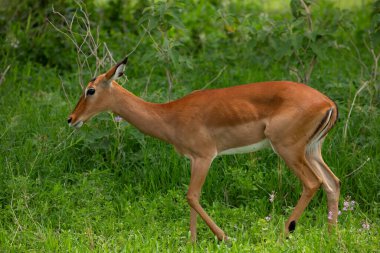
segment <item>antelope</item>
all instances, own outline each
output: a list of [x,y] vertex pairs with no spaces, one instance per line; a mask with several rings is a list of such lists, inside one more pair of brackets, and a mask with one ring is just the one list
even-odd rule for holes
[[191,176],[187,194],[187,200],[190,207],[190,240],[196,242],[196,232],[197,214],[201,217],[219,240],[228,240],[226,233],[217,225],[201,206],[199,201],[202,188],[212,162],[217,156],[222,155],[252,152],[268,147],[281,157],[302,183],[303,189],[300,199],[286,222],[283,233],[287,235],[295,230],[296,223],[321,185],[327,195],[329,231],[336,226],[338,213],[338,203],[340,192],[340,182],[324,161],[321,154],[322,144],[327,134],[337,120],[338,112],[336,104],[330,99],[318,91],[304,84],[287,81],[275,81],[255,83],[225,88],[195,91],[177,100],[161,104],[146,102],[122,87],[115,80],[123,75],[128,58],[126,58],[89,82],[68,120],[69,125],[78,128],[92,117],[101,112],[110,111],[120,116],[145,134],[159,139],[173,145],[176,151],[191,160]]

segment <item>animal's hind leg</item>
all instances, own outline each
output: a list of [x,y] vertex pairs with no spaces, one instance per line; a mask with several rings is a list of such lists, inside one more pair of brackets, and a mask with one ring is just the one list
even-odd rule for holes
[[325,191],[327,195],[328,207],[328,214],[329,232],[332,228],[337,223],[338,213],[338,207],[340,192],[340,182],[338,178],[334,174],[324,161],[321,154],[321,149],[323,141],[322,140],[314,144],[310,144],[307,149],[307,159],[310,163],[314,171],[322,180],[322,186]]
[[272,145],[276,152],[283,158],[286,163],[292,170],[301,181],[303,186],[303,191],[301,196],[299,200],[292,213],[285,224],[285,237],[289,232],[293,232],[295,229],[296,223],[311,200],[321,185],[322,181],[314,172],[305,156],[306,149],[304,145],[298,145],[298,147],[295,145],[290,147],[288,146],[284,146],[272,143]]

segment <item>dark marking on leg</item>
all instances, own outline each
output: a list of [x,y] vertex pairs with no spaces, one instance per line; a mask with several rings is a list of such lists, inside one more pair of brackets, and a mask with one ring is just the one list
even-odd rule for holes
[[296,225],[296,221],[292,220],[294,221],[291,221],[288,228],[290,233],[294,232]]

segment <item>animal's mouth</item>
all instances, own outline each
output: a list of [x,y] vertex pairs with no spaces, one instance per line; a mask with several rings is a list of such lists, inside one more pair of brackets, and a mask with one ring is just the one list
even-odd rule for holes
[[74,124],[69,123],[69,126],[73,127],[78,129],[79,128],[85,123],[83,121],[79,121]]

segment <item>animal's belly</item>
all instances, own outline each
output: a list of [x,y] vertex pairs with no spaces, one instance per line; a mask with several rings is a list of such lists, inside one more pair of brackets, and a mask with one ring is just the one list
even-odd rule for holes
[[221,151],[218,155],[223,155],[238,154],[254,152],[271,146],[269,140],[267,139],[265,139],[261,141],[260,142],[245,146],[233,148]]

